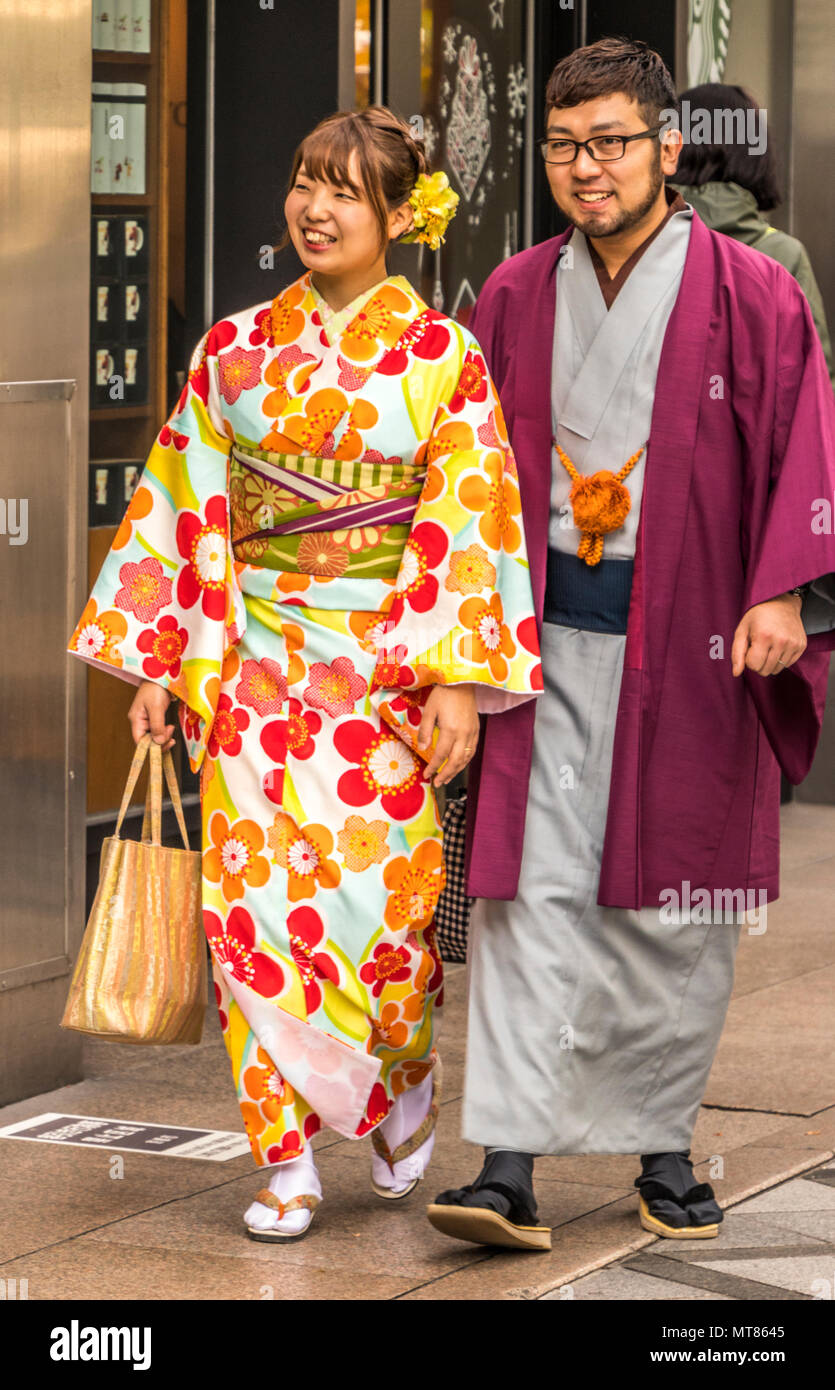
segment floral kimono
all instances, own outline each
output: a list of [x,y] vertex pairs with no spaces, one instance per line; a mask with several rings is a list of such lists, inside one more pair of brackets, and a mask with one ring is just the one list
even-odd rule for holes
[[159,436],[69,645],[70,652],[133,683],[154,680],[180,699],[179,716],[192,770],[200,772],[203,837],[203,912],[223,1033],[255,1162],[266,1166],[295,1157],[323,1122],[349,1138],[363,1136],[383,1120],[399,1093],[420,1082],[434,1065],[433,1008],[441,992],[442,968],[433,941],[433,913],[444,879],[440,822],[417,732],[425,699],[437,683],[471,683],[483,713],[508,708],[542,688],[515,466],[499,404],[477,343],[464,328],[426,306],[403,277],[391,277],[335,315],[305,275],[276,298],[215,323],[197,347],[181,398]]

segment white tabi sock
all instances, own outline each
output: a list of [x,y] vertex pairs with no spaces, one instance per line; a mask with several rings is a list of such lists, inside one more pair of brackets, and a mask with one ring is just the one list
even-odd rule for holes
[[[379,1127],[391,1153],[418,1129],[428,1112],[432,1101],[433,1075],[431,1071],[420,1084],[405,1091],[396,1101],[390,1113]],[[385,1161],[372,1151],[372,1178],[379,1186],[388,1188],[396,1192],[404,1190],[414,1179],[422,1177],[429,1165],[435,1141],[435,1129],[414,1153],[394,1164],[393,1173]]]
[[[322,1198],[321,1182],[314,1159],[312,1146],[308,1141],[301,1156],[277,1165],[268,1184],[269,1190],[284,1203],[296,1196],[307,1194]],[[304,1208],[290,1212],[280,1219],[277,1211],[255,1200],[243,1215],[246,1224],[259,1230],[276,1230],[289,1235],[299,1234],[307,1228],[312,1218],[312,1212]]]

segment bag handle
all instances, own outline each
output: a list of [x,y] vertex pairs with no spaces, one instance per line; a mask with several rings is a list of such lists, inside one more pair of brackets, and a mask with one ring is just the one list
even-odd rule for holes
[[151,743],[151,736],[148,732],[137,743],[132,762],[128,775],[118,816],[115,831],[116,839],[120,836],[123,819],[140,774]]
[[170,750],[161,755],[159,745],[153,742],[151,734],[147,732],[137,743],[125,787],[115,829],[115,837],[119,838],[124,817],[149,750],[151,757],[150,775],[144,810],[141,837],[143,841],[147,839],[149,828],[149,818],[153,843],[159,844],[161,840],[162,771],[163,767],[181,835],[186,849],[190,848],[179,789]]
[[150,760],[149,777],[141,833],[141,842],[148,842],[150,821],[150,844],[161,845],[162,785],[161,750],[159,745],[152,740],[149,745]]
[[[162,752],[162,764],[172,804],[185,849],[191,851],[176,774],[170,749]],[[149,826],[149,798],[146,797],[141,836],[142,840],[147,840]],[[151,744],[151,772],[153,777],[155,762],[155,750],[159,751],[159,745]],[[159,813],[161,818],[161,778],[158,783],[159,789]],[[159,832],[153,843],[159,843]],[[156,759],[157,770],[160,760]],[[159,770],[156,775],[159,779]],[[153,805],[150,810],[153,814]],[[149,783],[149,793],[151,788]]]

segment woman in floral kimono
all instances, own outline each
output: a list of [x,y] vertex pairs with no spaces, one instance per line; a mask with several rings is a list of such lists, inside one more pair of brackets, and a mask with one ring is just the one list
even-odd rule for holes
[[128,715],[137,741],[146,731],[167,748],[174,738],[165,710],[176,696],[191,768],[201,774],[204,916],[222,1028],[255,1164],[276,1169],[244,1216],[253,1239],[288,1240],[305,1233],[322,1193],[310,1141],[324,1123],[350,1139],[373,1134],[372,1185],[381,1198],[404,1197],[422,1176],[431,1155],[439,1094],[432,1024],[443,976],[433,939],[433,912],[445,877],[435,791],[469,762],[478,740],[478,714],[507,708],[542,688],[515,467],[497,397],[472,334],[424,304],[405,278],[386,275],[386,245],[397,238],[438,244],[457,200],[440,173],[428,178],[422,145],[391,111],[373,108],[326,119],[297,150],[285,206],[288,235],[308,271],[280,295],[215,323],[197,347],[181,398],[157,440],[68,649],[139,686]]

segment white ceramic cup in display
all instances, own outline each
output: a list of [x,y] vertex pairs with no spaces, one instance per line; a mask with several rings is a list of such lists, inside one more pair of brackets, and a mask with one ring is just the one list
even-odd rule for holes
[[125,349],[125,381],[126,385],[135,385],[136,381],[138,349],[129,347]]
[[144,231],[141,225],[135,220],[131,219],[127,219],[125,223],[125,253],[128,258],[137,255],[144,245]]
[[104,258],[110,254],[110,243],[109,220],[101,219],[97,223],[97,255]]
[[109,317],[109,293],[110,287],[107,285],[99,285],[97,288],[97,322],[107,322]]
[[95,470],[95,496],[96,504],[100,506],[106,505],[107,501],[108,469],[104,468],[100,468]]
[[130,501],[137,484],[139,473],[138,467],[134,466],[129,466],[125,468],[124,477],[124,501]]
[[134,284],[127,284],[125,287],[125,318],[126,322],[136,322],[141,305],[141,298],[138,286]]
[[115,360],[110,352],[106,349],[98,349],[96,352],[96,383],[100,386],[107,386],[115,366]]

